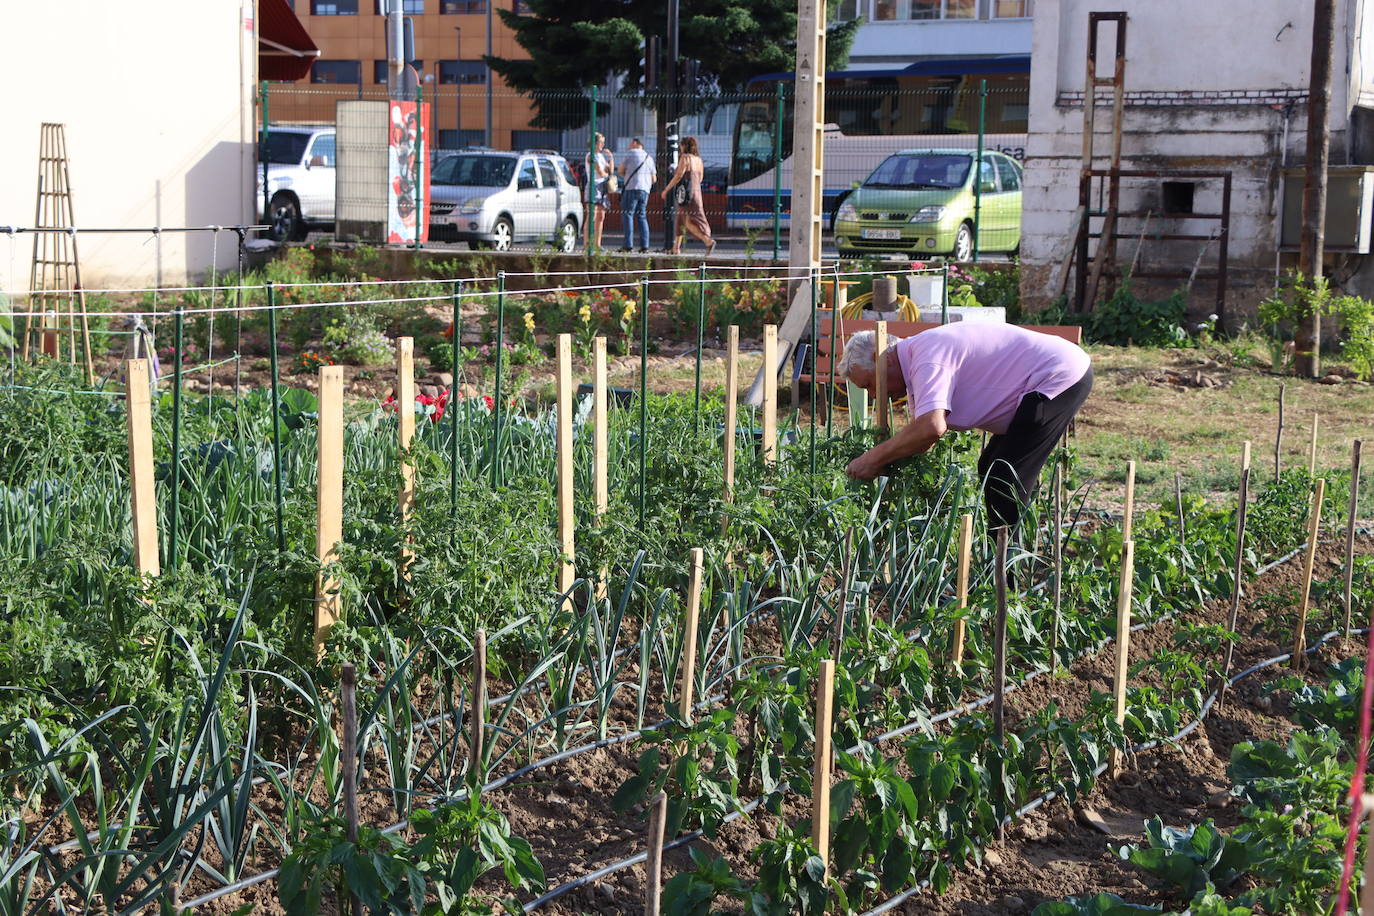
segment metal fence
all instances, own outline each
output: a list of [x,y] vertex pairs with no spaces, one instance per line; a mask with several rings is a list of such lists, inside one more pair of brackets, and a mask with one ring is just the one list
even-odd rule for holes
[[[505,245],[559,244],[564,223],[576,223],[578,244],[585,244],[596,191],[587,187],[590,135],[601,133],[617,173],[637,138],[658,174],[646,206],[651,242],[636,238],[635,247],[666,248],[676,214],[661,196],[682,138],[695,138],[703,163],[700,202],[711,233],[764,254],[777,254],[785,245],[790,212],[793,109],[790,83],[781,81],[733,94],[609,94],[592,90],[521,94],[477,84],[423,84],[417,94],[429,113],[420,155],[399,178],[410,190],[409,208],[432,219],[428,240]],[[975,254],[1015,249],[1019,239],[1020,175],[990,154],[982,181],[967,181],[969,157],[939,157],[923,164],[909,158],[889,165],[881,187],[864,187],[851,214],[842,205],[893,154],[912,149],[1002,152],[1019,161],[1024,154],[1028,97],[1024,86],[991,88],[982,86],[911,89],[882,85],[830,91],[825,102],[824,227],[839,255],[904,254],[922,258],[954,254],[960,223],[967,222]],[[306,228],[333,228],[342,239],[358,234],[348,214],[385,192],[386,177],[379,170],[394,139],[384,123],[353,137],[352,162],[340,136],[337,152],[331,137],[326,156],[316,159],[300,143],[284,144],[280,136],[344,127],[350,114],[387,101],[386,86],[263,84],[260,115],[268,124],[267,140],[259,146],[273,162],[259,171],[259,198],[266,213],[284,187],[271,176],[300,155],[296,181],[318,199],[297,203]],[[533,182],[530,205],[504,211],[513,238],[492,236],[502,212],[463,205],[476,199],[472,187],[454,183],[482,172],[486,180],[507,179],[512,200],[519,199],[521,168]],[[490,151],[542,151],[548,162],[514,160],[510,168],[458,167],[444,161],[460,154]],[[623,192],[608,195],[600,247],[614,249],[626,244]],[[947,207],[944,221],[931,219],[932,207]],[[837,216],[848,234],[835,236]]]

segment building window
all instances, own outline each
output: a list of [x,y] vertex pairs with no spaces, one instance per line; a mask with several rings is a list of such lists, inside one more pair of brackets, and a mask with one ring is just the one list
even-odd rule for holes
[[531,11],[528,4],[525,0],[513,0],[512,8],[515,15],[530,15]]
[[484,146],[485,141],[485,131],[480,129],[442,129],[438,131],[439,141],[438,148],[450,150]]
[[[402,0],[402,10],[403,14],[412,15],[424,14],[425,10],[425,0]],[[376,0],[376,13],[379,15],[386,15],[389,13],[391,0]]]
[[1194,212],[1194,204],[1196,183],[1180,181],[1163,181],[1162,186],[1162,203],[1163,215],[1190,214]]
[[992,18],[1031,18],[1033,11],[1033,0],[993,0],[992,7]]
[[561,134],[557,131],[531,130],[512,130],[511,135],[511,149],[546,149],[561,150]]
[[358,15],[358,0],[311,0],[311,14],[320,16],[333,15]]
[[441,60],[438,65],[439,69],[439,84],[486,84],[486,64],[482,61],[454,60]]
[[462,14],[485,13],[487,9],[487,0],[440,0],[440,11],[444,14]]
[[[388,84],[389,70],[389,61],[384,59],[378,59],[374,61],[374,74],[373,83],[380,85]],[[414,67],[418,74],[423,74],[424,64],[424,60],[414,60],[409,63]]]
[[356,60],[329,60],[317,59],[313,65],[311,73],[311,82],[319,84],[358,84],[361,80],[361,62]]

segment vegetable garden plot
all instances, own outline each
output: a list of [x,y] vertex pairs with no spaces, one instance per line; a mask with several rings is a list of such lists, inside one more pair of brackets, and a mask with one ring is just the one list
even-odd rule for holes
[[[806,428],[770,467],[733,435],[741,455],[731,502],[723,499],[719,403],[652,397],[607,414],[607,509],[597,512],[594,421],[574,423],[576,585],[560,595],[556,420],[498,399],[450,401],[436,422],[420,422],[410,451],[397,451],[395,414],[375,404],[350,404],[342,436],[344,541],[323,571],[314,542],[322,404],[303,391],[283,396],[278,416],[268,395],[185,401],[174,458],[167,403],[156,408],[163,575],[147,582],[131,574],[121,404],[105,395],[52,395],[67,413],[50,443],[6,440],[5,579],[7,776],[17,797],[4,854],[13,912],[54,907],[132,912],[178,893],[182,903],[316,912],[352,892],[375,909],[407,912],[534,896],[613,858],[564,854],[571,831],[515,839],[544,780],[558,780],[547,795],[602,796],[631,812],[662,784],[674,798],[668,829],[711,831],[755,797],[774,813],[755,857],[722,892],[782,911],[863,906],[975,854],[1000,815],[1044,787],[1086,789],[1088,764],[1133,737],[1105,712],[1049,721],[1037,744],[993,745],[987,719],[975,712],[935,728],[934,713],[987,693],[993,648],[986,632],[993,588],[979,537],[963,668],[951,664],[958,515],[977,509],[968,436],[878,486],[852,487],[837,471],[871,433],[817,438],[814,473]],[[1153,621],[1228,588],[1233,513],[1187,506],[1187,533],[1168,512],[1140,518],[1135,533],[1139,616]],[[1112,636],[1121,538],[1109,528],[1072,541],[1057,648],[1061,664]],[[822,660],[838,656],[834,742],[842,749],[831,882],[816,880],[805,820],[812,768],[812,687]],[[1015,682],[1048,663],[1053,612],[1047,592],[1016,589],[1009,612],[1009,669]],[[336,730],[338,665],[358,665],[361,828],[353,845],[341,799],[347,762]],[[1296,478],[1259,496],[1255,547],[1265,555],[1296,543],[1308,485]],[[478,796],[469,788],[537,759],[625,736],[666,716],[671,720],[610,752],[589,750]],[[481,627],[490,641],[483,753],[471,753],[473,644]],[[343,614],[317,657],[312,623],[321,579],[336,581]],[[704,548],[696,657],[682,662],[693,548]],[[610,753],[638,762],[587,786],[579,768]],[[408,525],[397,522],[402,464],[413,466],[416,490]],[[1014,552],[1013,583],[1041,577],[1039,557]],[[7,392],[5,428],[43,404]],[[677,705],[687,677],[702,705],[688,722]],[[266,874],[267,879],[220,902],[198,899]],[[50,371],[20,380],[59,391],[68,383]],[[678,881],[667,899],[702,893]],[[903,726],[909,736],[864,746]],[[990,765],[1017,760],[991,783]],[[910,812],[890,826],[883,808]]]

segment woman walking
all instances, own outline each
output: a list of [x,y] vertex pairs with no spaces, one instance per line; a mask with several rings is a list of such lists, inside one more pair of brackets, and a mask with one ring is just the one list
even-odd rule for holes
[[[675,199],[675,238],[670,253],[679,254],[684,235],[689,234],[701,241],[706,247],[706,254],[710,255],[716,246],[704,212],[701,188],[701,182],[704,168],[696,138],[692,136],[684,136],[680,142],[677,169],[660,196],[665,201]],[[685,189],[685,201],[680,191],[674,199],[670,197],[679,186]]]
[[590,248],[600,248],[604,223],[610,204],[609,180],[613,173],[614,163],[612,155],[605,147],[605,136],[598,131],[595,135],[595,156],[594,163],[591,154],[586,157],[586,171],[593,190],[592,197],[593,217],[588,226],[588,243]]

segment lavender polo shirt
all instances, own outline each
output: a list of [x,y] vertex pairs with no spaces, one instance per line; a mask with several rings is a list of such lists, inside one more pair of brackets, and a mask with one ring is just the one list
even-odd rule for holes
[[914,418],[936,409],[948,411],[946,425],[955,430],[981,429],[996,434],[1005,433],[1024,396],[1035,391],[1053,399],[1080,380],[1089,368],[1090,358],[1084,350],[1064,339],[1008,324],[958,322],[925,331],[896,343],[895,347],[902,373],[907,385],[910,414]]

